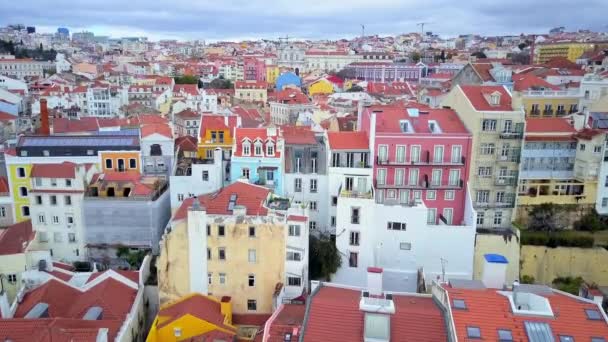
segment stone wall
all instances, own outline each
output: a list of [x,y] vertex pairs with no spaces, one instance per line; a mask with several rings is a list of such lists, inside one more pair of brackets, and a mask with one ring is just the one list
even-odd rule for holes
[[489,253],[502,255],[506,257],[509,262],[507,268],[506,283],[510,284],[515,280],[519,279],[520,252],[519,235],[519,230],[515,229],[512,233],[506,232],[494,232],[490,231],[486,232],[477,232],[475,243],[474,268],[474,279],[481,279],[484,261],[484,255]]

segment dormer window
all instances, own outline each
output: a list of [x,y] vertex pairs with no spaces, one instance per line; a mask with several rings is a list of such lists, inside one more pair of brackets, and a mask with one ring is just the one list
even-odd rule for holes
[[249,156],[251,155],[251,151],[250,149],[251,147],[249,142],[243,142],[242,147],[242,154],[245,156]]
[[274,144],[272,142],[268,142],[266,148],[268,157],[269,156],[274,156],[275,152]]
[[500,104],[500,99],[501,95],[499,92],[495,92],[490,95],[490,104],[494,106],[496,106]]
[[262,142],[260,141],[256,141],[254,144],[253,149],[254,147],[253,154],[257,156],[261,156],[262,154]]

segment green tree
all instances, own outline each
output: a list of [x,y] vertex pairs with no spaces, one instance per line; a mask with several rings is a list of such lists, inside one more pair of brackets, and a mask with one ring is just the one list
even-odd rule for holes
[[198,84],[198,77],[191,75],[183,75],[185,76],[180,76],[174,77],[175,83],[178,84]]
[[363,92],[364,90],[361,86],[357,85],[353,85],[352,87],[347,90],[347,92]]
[[208,88],[215,89],[229,89],[233,88],[233,84],[230,80],[226,80],[222,78],[216,78],[209,83]]
[[564,210],[559,210],[558,206],[551,203],[544,203],[535,206],[529,211],[528,222],[528,229],[534,231],[545,231],[552,232],[560,230],[564,228],[563,222],[565,221],[563,216],[565,212]]
[[566,277],[558,277],[553,280],[552,284],[558,289],[562,291],[570,293],[576,295],[578,295],[580,288],[584,281],[580,276],[575,278],[569,276]]
[[522,275],[521,279],[521,283],[524,284],[534,284],[535,282],[535,278],[533,276],[527,275]]
[[574,229],[577,230],[595,232],[600,230],[604,230],[608,228],[601,220],[599,216],[595,210],[593,210],[586,214],[579,220],[574,223]]
[[331,279],[331,275],[337,271],[341,264],[341,259],[340,254],[336,247],[335,242],[327,235],[322,235],[318,237],[313,235],[311,235],[309,239],[309,270],[311,279],[330,281]]
[[410,60],[414,63],[416,63],[420,61],[421,59],[421,54],[419,52],[415,51],[410,54]]

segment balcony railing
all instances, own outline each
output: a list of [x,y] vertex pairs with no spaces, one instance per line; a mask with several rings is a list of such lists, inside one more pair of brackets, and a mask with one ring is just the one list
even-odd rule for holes
[[553,110],[543,110],[543,116],[553,116],[554,114]]
[[499,135],[501,139],[521,139],[523,136],[523,132],[506,131],[502,131]]
[[533,110],[529,111],[528,115],[531,116],[538,116],[540,115],[540,111],[538,110]]
[[495,185],[500,186],[512,186],[516,184],[517,182],[517,177],[513,176],[499,176],[495,178]]
[[527,90],[523,92],[524,96],[529,97],[577,97],[581,95],[579,89],[569,89],[567,90]]
[[555,112],[556,116],[564,116],[566,115],[566,111],[564,110],[558,110]]
[[498,155],[496,159],[497,159],[498,162],[507,163],[519,163],[520,161],[520,157],[519,152],[516,154],[510,154],[505,156],[501,155]]
[[431,152],[427,151],[422,155],[426,154],[426,158],[421,158],[417,161],[402,162],[398,162],[394,160],[384,159],[380,159],[380,157],[376,157],[376,165],[402,166],[411,165],[423,165],[439,166],[444,165],[448,166],[461,165],[465,165],[466,161],[466,157],[462,156],[456,160],[452,159],[446,160],[446,158],[442,158],[442,160],[434,160],[430,158],[430,153]]
[[502,201],[486,202],[477,202],[473,205],[477,208],[514,208],[515,206],[515,200],[513,199],[506,199]]
[[457,181],[459,182],[454,183],[440,184],[435,184],[431,183],[429,187],[429,188],[434,189],[448,189],[446,190],[455,189],[462,189],[464,186],[464,181],[465,180],[461,179]]
[[350,198],[354,198],[371,199],[373,196],[372,191],[370,191],[364,192],[352,190],[354,191],[342,190],[339,192],[340,197]]

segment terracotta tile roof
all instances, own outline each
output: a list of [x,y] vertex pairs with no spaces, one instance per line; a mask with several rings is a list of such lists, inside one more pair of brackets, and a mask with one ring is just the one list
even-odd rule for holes
[[308,219],[309,218],[305,216],[295,215],[290,215],[287,217],[287,221],[293,221],[302,222],[306,222]]
[[21,222],[0,230],[0,255],[10,255],[23,253],[29,244],[35,237],[35,233],[32,229],[31,219]]
[[[415,133],[410,134],[431,134],[429,127],[429,122],[434,120],[441,130],[441,133],[433,133],[438,135],[445,134],[466,134],[469,132],[454,110],[441,108],[432,109],[430,108],[418,108],[414,105],[408,102],[405,106],[395,105],[377,105],[366,108],[365,114],[370,116],[372,112],[376,112],[376,128],[377,132],[402,132],[401,127],[400,120],[408,120],[412,126]],[[418,116],[413,118],[407,110],[418,111]]]
[[198,86],[195,84],[175,84],[173,87],[173,92],[176,93],[183,92],[194,96],[198,96],[200,94],[199,91]]
[[555,90],[559,90],[559,87],[549,83],[543,79],[531,73],[527,73],[523,74],[513,75],[514,87],[514,91],[522,91],[530,89],[536,90],[538,89]]
[[489,71],[493,68],[492,64],[488,63],[471,63],[471,66],[478,75],[479,75],[483,82],[491,82],[495,80]]
[[305,126],[282,126],[281,128],[285,142],[286,144],[301,145],[312,145],[317,144],[314,132],[309,127]]
[[266,89],[269,87],[268,86],[267,82],[261,81],[236,81],[235,84],[235,89]]
[[555,57],[544,64],[544,66],[548,68],[567,69],[581,69],[581,65],[579,65],[575,63],[564,57]]
[[576,133],[574,137],[585,140],[590,140],[594,137],[600,134],[601,134],[605,133],[601,130],[597,129],[586,128]]
[[563,118],[527,118],[526,121],[526,134],[531,133],[567,133],[572,134],[577,133],[573,126],[569,123],[567,119]]
[[299,89],[288,88],[283,90],[282,90],[275,93],[276,101],[281,103],[288,104],[305,104],[310,103],[309,98],[303,93]]
[[264,325],[270,317],[270,314],[233,314],[232,319],[234,325],[239,325],[256,326],[260,327]]
[[[197,199],[202,207],[205,208],[208,214],[217,215],[231,215],[232,211],[228,210],[228,206],[232,195],[236,195],[236,205],[241,205],[247,207],[247,215],[254,216],[266,216],[268,211],[264,205],[270,191],[268,188],[263,187],[243,182],[238,181],[225,187],[214,193],[200,196]],[[187,219],[187,211],[192,205],[194,198],[187,198],[182,204],[173,216],[173,220]]]
[[175,114],[175,116],[176,117],[183,119],[200,119],[201,115],[201,114],[195,112],[190,109],[187,109]]
[[213,298],[199,294],[192,294],[173,303],[170,303],[162,307],[158,313],[158,317],[165,317],[162,323],[158,325],[159,329],[187,315],[193,316],[222,328],[228,331],[233,332],[236,336],[236,330],[234,327],[224,324],[225,317],[221,312],[221,305],[219,301]]
[[12,115],[11,114],[1,111],[0,112],[0,121],[12,121],[16,119],[17,117],[18,116]]
[[96,131],[100,128],[97,119],[97,118],[92,117],[84,117],[80,119],[54,118],[52,124],[53,133],[56,134],[68,133],[89,132]]
[[563,335],[572,336],[575,341],[590,341],[592,337],[608,336],[608,323],[602,320],[593,321],[586,318],[585,309],[598,309],[596,304],[587,302],[579,298],[575,298],[553,291],[552,295],[541,295],[549,300],[552,311],[556,314],[554,318],[544,318],[540,316],[526,316],[513,314],[508,298],[501,294],[495,289],[480,289],[474,290],[446,287],[451,300],[458,299],[464,299],[467,310],[452,309],[453,317],[457,335],[459,340],[467,341],[467,326],[476,326],[480,328],[482,340],[493,340],[497,338],[497,330],[503,328],[511,329],[514,341],[528,341],[524,325],[525,321],[541,322],[550,325],[554,336]]
[[60,268],[64,270],[71,271],[75,270],[74,269],[73,265],[64,263],[57,261],[53,261],[53,267]]
[[377,95],[392,96],[401,96],[406,95],[413,96],[413,93],[409,83],[405,82],[379,83],[380,82],[368,82],[367,87],[368,93]]
[[7,178],[3,176],[0,176],[0,195],[5,193],[9,193],[10,191]]
[[266,341],[271,342],[283,342],[286,334],[292,334],[294,337],[294,328],[298,332],[300,331],[305,315],[306,306],[301,304],[285,304],[277,309],[276,317],[270,319],[264,333]]
[[[253,142],[258,139],[262,140],[264,153],[265,151],[266,144],[270,139],[274,143],[275,149],[274,156],[265,156],[265,158],[280,158],[280,152],[277,148],[278,144],[278,139],[279,129],[277,127],[277,135],[273,136],[268,136],[268,130],[265,128],[238,128],[235,130],[236,150],[232,152],[234,156],[242,157],[242,144],[244,139],[249,139],[252,144],[252,150],[253,148]],[[251,156],[253,157],[253,151]]]
[[72,163],[67,161],[60,164],[33,164],[30,175],[30,177],[35,178],[65,178],[74,179],[75,177],[77,164]]
[[158,134],[167,138],[173,139],[173,133],[171,127],[167,124],[146,124],[141,127],[141,138],[145,138],[154,134]]
[[[138,271],[118,270],[113,270],[113,272],[115,272],[119,274],[136,283],[139,283],[139,273]],[[103,271],[105,272],[98,272],[92,273],[90,277],[87,279],[86,283],[88,283],[92,282],[92,281],[108,271]]]
[[369,140],[366,132],[348,132],[328,132],[328,137],[330,149],[337,150],[369,150]]
[[189,135],[179,137],[175,139],[175,144],[174,144],[176,151],[178,148],[182,151],[192,152],[196,152],[198,149],[198,142],[197,138]]
[[108,340],[114,340],[122,324],[122,320],[89,320],[55,318],[53,319],[4,319],[0,320],[0,339],[4,341],[25,342],[35,341],[38,342],[84,342],[95,341],[99,332],[100,328],[108,328]]
[[224,116],[211,114],[213,115],[202,115],[201,120],[201,128],[200,132],[204,137],[206,130],[225,130],[229,129],[225,122]]
[[[474,109],[478,111],[513,111],[511,96],[504,86],[479,86],[467,85],[465,86],[459,85],[460,88],[471,103]],[[490,95],[497,92],[500,94],[500,100],[498,105],[491,105],[489,101]]]
[[259,127],[263,122],[264,124],[264,119],[262,114],[258,109],[252,108],[251,109],[245,108],[238,106],[230,108],[232,112],[240,117],[242,123],[242,127],[247,128],[255,128]]
[[[322,286],[316,294],[309,298],[311,301],[307,324],[303,329],[304,341],[314,341],[337,342],[347,341],[352,342],[363,341],[364,331],[364,312],[359,309],[361,291],[329,286]],[[447,340],[447,336],[443,314],[432,298],[402,295],[394,295],[395,314],[391,315],[390,330],[390,341],[397,341],[435,342]]]

